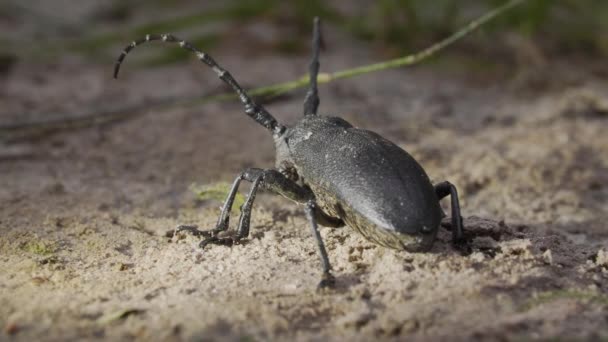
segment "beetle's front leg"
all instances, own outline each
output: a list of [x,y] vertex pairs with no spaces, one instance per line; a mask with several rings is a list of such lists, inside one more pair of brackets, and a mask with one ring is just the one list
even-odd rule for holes
[[[203,248],[209,244],[213,244],[226,245],[230,246],[243,238],[247,237],[249,233],[251,213],[253,204],[258,189],[264,179],[264,171],[259,169],[251,169],[243,173],[243,178],[247,180],[254,181],[252,185],[246,200],[241,209],[241,213],[236,235],[224,237],[219,237],[218,233],[227,229],[228,225],[228,216],[224,217],[224,211],[231,209],[226,209],[227,205],[232,206],[234,198],[234,196],[230,197],[231,193],[221,214],[218,223],[218,227],[214,230],[212,230],[213,234],[200,242],[199,246]],[[225,223],[225,227],[221,225]]]
[[[228,229],[230,215],[239,186],[242,180],[254,181],[263,174],[263,170],[254,168],[251,168],[244,171],[238,176],[236,178],[233,183],[223,206],[215,228],[210,230],[199,230],[197,225],[181,225],[176,228],[176,233],[186,231],[196,236],[201,236],[210,239],[215,239],[219,245],[220,241],[217,237],[218,234]],[[203,244],[201,241],[203,248],[207,243]],[[225,241],[227,245],[229,241]]]
[[[218,237],[216,233],[199,243],[202,248],[211,243],[215,244],[230,245],[249,235],[252,208],[257,192],[260,187],[273,192],[300,203],[305,203],[314,197],[309,190],[298,185],[276,170],[249,169],[241,174],[242,179],[253,182],[245,203],[242,207],[236,235],[229,237]],[[218,229],[226,230],[228,223],[227,216],[223,216],[229,214],[229,210],[227,206],[231,206],[234,199],[234,193],[230,193],[229,197],[218,222]]]
[[[252,207],[258,188],[261,187],[276,193],[300,203],[304,203],[313,197],[312,193],[308,190],[298,185],[276,170],[266,170],[250,168],[239,175],[235,180],[230,191],[223,207],[215,229],[204,231],[198,230],[196,226],[182,226],[178,227],[177,232],[182,231],[187,231],[192,233],[197,236],[202,236],[206,238],[199,244],[203,248],[209,244],[231,245],[248,236],[249,232]],[[246,201],[241,208],[241,213],[236,235],[227,237],[220,237],[218,234],[228,229],[229,221],[229,217],[239,185],[242,180],[246,180],[253,183],[247,197]]]

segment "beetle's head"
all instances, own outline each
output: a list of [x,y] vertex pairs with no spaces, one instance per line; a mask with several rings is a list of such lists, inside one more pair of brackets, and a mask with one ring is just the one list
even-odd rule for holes
[[284,162],[290,162],[291,160],[289,148],[287,143],[288,141],[288,136],[289,128],[282,126],[282,130],[273,132],[273,138],[275,146],[276,152],[276,165],[278,169],[280,164]]
[[438,227],[429,227],[424,225],[419,228],[417,232],[407,233],[397,233],[400,241],[401,248],[402,248],[410,252],[424,252],[430,250],[435,240],[438,229]]
[[423,225],[417,234],[416,239],[416,251],[428,251],[432,246],[437,234],[438,227],[431,227]]
[[429,250],[432,246],[436,237],[438,227],[429,229],[425,225],[414,231],[407,231],[409,232],[381,229],[373,230],[374,234],[368,234],[368,231],[362,231],[363,235],[374,242],[387,247],[410,252],[424,252]]

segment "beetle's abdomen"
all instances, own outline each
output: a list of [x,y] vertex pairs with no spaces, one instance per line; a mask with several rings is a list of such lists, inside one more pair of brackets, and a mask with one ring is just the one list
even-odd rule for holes
[[389,248],[407,250],[412,252],[423,251],[430,249],[434,240],[437,230],[435,229],[424,234],[420,233],[402,233],[397,230],[388,229],[373,222],[357,211],[322,188],[312,186],[311,188],[315,194],[319,207],[329,216],[342,219],[347,225],[355,230],[365,238],[374,243]]
[[434,235],[441,220],[442,212],[432,184],[421,166],[406,152],[391,142],[372,132],[351,127],[345,122],[325,117],[314,117],[309,120],[303,120],[293,130],[288,144],[295,166],[305,182],[316,192],[322,191],[332,195],[343,208],[342,219],[370,240],[388,247],[399,248],[392,240],[395,235],[399,237],[405,235],[404,239],[418,235],[423,231],[428,231],[427,235]]

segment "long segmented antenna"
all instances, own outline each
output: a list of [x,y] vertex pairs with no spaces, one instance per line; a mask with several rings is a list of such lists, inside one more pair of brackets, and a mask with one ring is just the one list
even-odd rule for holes
[[246,92],[231,75],[228,71],[219,66],[212,57],[196,48],[189,42],[180,39],[170,34],[155,35],[149,34],[142,39],[134,41],[124,49],[116,61],[114,69],[114,78],[117,78],[121,64],[129,52],[137,46],[150,41],[161,41],[165,42],[178,43],[181,48],[188,50],[196,54],[199,60],[211,67],[221,80],[230,86],[237,94],[245,107],[245,113],[254,119],[258,123],[265,127],[275,134],[281,133],[284,129],[268,111],[262,106],[254,102]]
[[318,94],[317,84],[317,80],[319,69],[319,53],[321,41],[320,24],[320,19],[315,16],[313,23],[312,55],[312,58],[309,67],[309,89],[306,95],[304,103],[304,115],[316,115],[318,107],[320,102]]

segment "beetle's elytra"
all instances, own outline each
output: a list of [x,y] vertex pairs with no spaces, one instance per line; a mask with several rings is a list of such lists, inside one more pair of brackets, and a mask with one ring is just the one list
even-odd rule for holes
[[[332,227],[348,225],[372,242],[386,247],[411,251],[426,251],[432,247],[443,215],[439,202],[444,197],[451,195],[451,218],[454,243],[462,239],[462,223],[456,187],[446,181],[433,186],[422,167],[404,150],[379,135],[369,131],[354,127],[341,118],[316,115],[319,102],[317,87],[317,77],[319,69],[320,25],[317,17],[314,22],[312,60],[309,67],[310,85],[304,103],[304,117],[292,127],[283,126],[263,107],[254,102],[227,70],[219,66],[210,55],[196,49],[193,45],[170,34],[150,35],[127,46],[116,62],[114,76],[117,76],[120,66],[126,55],[135,47],[145,42],[158,40],[176,43],[181,47],[193,52],[236,92],[245,107],[245,113],[272,133],[276,149],[276,169],[247,169],[236,178],[223,207],[216,228],[206,231],[198,230],[196,226],[179,226],[176,231],[187,231],[204,238],[199,245],[203,248],[209,244],[219,244],[230,245],[248,236],[252,206],[258,189],[263,188],[305,205],[306,215],[317,243],[323,267],[323,275],[320,286],[327,286],[333,283],[328,257],[316,223]],[[253,183],[241,213],[236,234],[232,236],[220,236],[228,227],[230,213],[239,184],[243,179]]]

